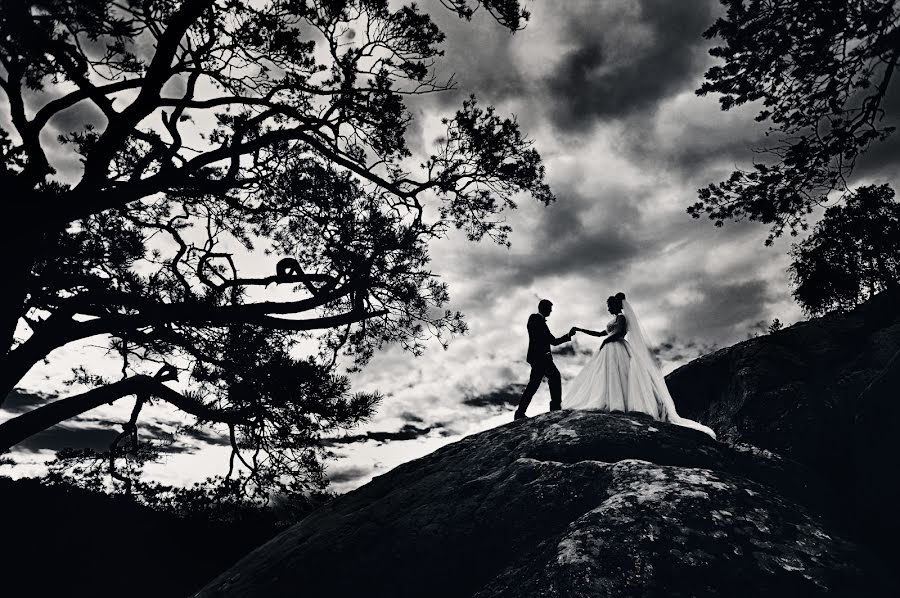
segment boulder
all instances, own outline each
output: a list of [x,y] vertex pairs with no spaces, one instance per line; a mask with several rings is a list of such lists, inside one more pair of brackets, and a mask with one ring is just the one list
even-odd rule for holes
[[647,416],[564,410],[513,423],[469,437],[399,467],[326,505],[244,558],[198,593],[197,597],[380,596],[402,597],[671,596],[757,596],[766,591],[783,595],[877,595],[896,590],[896,581],[875,556],[832,533],[815,514],[815,502],[820,493],[814,475],[801,464],[752,447],[730,447],[694,430],[652,420]]
[[723,441],[749,444],[774,452],[807,465],[827,482],[826,497],[831,517],[844,533],[864,540],[883,553],[900,557],[895,539],[900,530],[894,510],[900,495],[891,473],[900,459],[900,446],[895,439],[900,421],[896,407],[900,398],[900,376],[897,356],[900,352],[900,298],[886,291],[851,311],[818,318],[708,354],[672,372],[666,379],[680,414],[711,425]]
[[900,517],[897,512],[897,507],[900,503],[900,479],[897,474],[897,463],[900,458],[900,440],[897,435],[900,430],[900,353],[898,353],[879,376],[867,387],[858,400],[853,441],[854,477],[848,487],[852,489],[854,510],[859,526],[861,539],[896,562],[900,555],[897,540],[900,535]]

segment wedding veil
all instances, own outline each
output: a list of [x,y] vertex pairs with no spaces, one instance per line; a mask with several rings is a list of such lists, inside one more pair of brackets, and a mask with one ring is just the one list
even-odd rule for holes
[[710,428],[692,420],[678,416],[675,405],[661,372],[651,352],[645,335],[638,318],[631,305],[626,299],[622,301],[623,310],[627,323],[627,337],[632,353],[632,377],[640,371],[649,376],[653,394],[659,403],[662,419],[673,423],[705,432],[715,438],[715,434]]

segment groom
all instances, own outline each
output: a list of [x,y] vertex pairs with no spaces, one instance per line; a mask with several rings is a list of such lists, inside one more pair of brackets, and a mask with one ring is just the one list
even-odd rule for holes
[[522,395],[517,409],[514,416],[515,420],[527,417],[525,413],[532,398],[539,387],[544,377],[548,379],[549,388],[551,397],[550,404],[550,411],[561,410],[561,379],[560,374],[553,361],[550,346],[570,341],[575,332],[574,328],[567,334],[556,339],[547,326],[546,319],[552,312],[552,304],[549,300],[543,299],[538,303],[538,313],[530,315],[527,325],[529,336],[529,343],[526,361],[532,366],[529,381]]

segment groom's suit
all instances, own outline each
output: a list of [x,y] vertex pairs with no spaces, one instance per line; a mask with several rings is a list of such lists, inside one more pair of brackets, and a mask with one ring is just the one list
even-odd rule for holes
[[572,340],[569,334],[556,338],[550,331],[543,315],[536,313],[530,316],[527,325],[529,336],[529,343],[526,361],[532,366],[529,381],[521,397],[516,413],[517,418],[523,416],[533,396],[539,387],[544,377],[547,377],[551,397],[550,406],[551,411],[561,409],[561,379],[560,374],[553,361],[551,351],[551,345],[556,345]]

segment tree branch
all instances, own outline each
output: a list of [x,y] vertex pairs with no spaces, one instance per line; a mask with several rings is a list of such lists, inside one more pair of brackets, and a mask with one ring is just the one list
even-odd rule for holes
[[[249,324],[289,331],[310,331],[342,326],[385,315],[385,310],[370,312],[355,310],[338,315],[303,319],[292,319],[273,317],[269,314],[296,314],[320,307],[358,290],[359,281],[354,281],[322,295],[296,301],[280,302],[265,302],[214,307],[205,305],[181,303],[162,304],[121,293],[109,292],[86,293],[72,300],[63,311],[54,315],[30,338],[0,360],[0,405],[15,385],[33,366],[55,349],[72,342],[104,334],[122,334],[145,327],[159,327],[177,323],[196,326],[214,325],[223,326]],[[112,314],[97,312],[96,308],[107,310],[112,305],[141,311],[136,314]],[[70,319],[76,313],[96,316],[92,320],[78,321]]]
[[143,84],[143,78],[132,78],[97,87],[90,90],[80,88],[66,95],[49,102],[39,109],[29,124],[35,132],[39,132],[55,114],[67,109],[84,100],[90,99],[97,93],[104,96],[109,94],[139,87]]
[[34,434],[105,404],[110,404],[124,397],[141,394],[152,396],[169,403],[181,410],[205,421],[234,424],[245,423],[248,413],[237,411],[224,411],[215,409],[186,397],[162,384],[158,379],[147,375],[139,375],[59,400],[16,417],[0,425],[0,454]]
[[106,179],[108,165],[123,142],[141,120],[153,111],[158,105],[161,90],[172,74],[172,61],[179,47],[180,42],[188,30],[207,8],[213,5],[213,0],[186,0],[169,18],[165,32],[159,40],[152,60],[146,71],[143,84],[137,98],[114,118],[110,118],[107,128],[98,140],[85,163],[83,179],[78,186],[96,187]]

